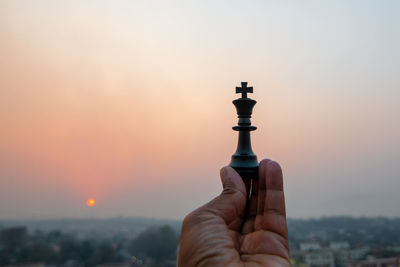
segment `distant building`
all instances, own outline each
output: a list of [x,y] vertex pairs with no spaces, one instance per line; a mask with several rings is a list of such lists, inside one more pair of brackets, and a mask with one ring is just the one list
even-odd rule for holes
[[356,262],[365,258],[367,253],[369,249],[367,248],[359,248],[355,249],[339,249],[333,250],[335,249],[329,249],[334,252],[335,262],[335,266],[338,267],[347,267],[352,262]]
[[317,242],[303,242],[305,243],[300,243],[300,250],[303,251],[314,251],[319,250],[321,249],[321,245]]
[[335,267],[335,260],[334,253],[330,250],[325,250],[327,249],[323,250],[315,251],[305,254],[304,260],[307,265],[311,267]]
[[377,259],[368,259],[354,264],[353,266],[356,267],[399,267],[400,265],[400,263],[399,258],[379,258]]
[[365,247],[364,248],[360,248],[352,249],[349,251],[349,259],[352,261],[356,261],[361,260],[365,258],[369,250],[369,248]]
[[105,263],[103,264],[98,265],[95,267],[129,267],[132,265],[128,263]]
[[25,264],[11,265],[7,265],[3,267],[46,267],[46,265],[42,263],[34,263],[32,264]]
[[340,242],[331,242],[329,246],[331,249],[336,250],[346,250],[350,248],[350,244],[346,241],[342,241]]
[[344,267],[348,266],[349,258],[349,251],[345,250],[334,250],[332,248],[332,251],[334,251],[335,263],[335,267]]

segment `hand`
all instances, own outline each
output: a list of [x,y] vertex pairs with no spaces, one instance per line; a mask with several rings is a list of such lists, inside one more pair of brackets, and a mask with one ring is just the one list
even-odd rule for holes
[[[282,172],[279,164],[270,160],[263,160],[259,166],[259,179],[244,183],[238,173],[230,167],[221,168],[221,179],[223,186],[223,191],[218,197],[186,216],[183,222],[181,236],[178,260],[178,266],[184,267],[199,266],[291,266],[289,254],[288,240]],[[250,201],[247,197],[251,187]]]

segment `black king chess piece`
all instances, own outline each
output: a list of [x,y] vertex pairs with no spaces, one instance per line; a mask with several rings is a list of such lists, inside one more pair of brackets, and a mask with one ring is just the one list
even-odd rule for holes
[[241,98],[232,101],[237,110],[238,120],[238,125],[231,128],[239,132],[238,137],[238,143],[236,152],[232,156],[230,166],[234,168],[240,175],[244,179],[258,179],[258,162],[257,157],[254,153],[252,149],[251,144],[250,132],[255,130],[258,128],[251,125],[251,117],[253,108],[256,103],[256,101],[247,97],[247,93],[253,93],[253,87],[247,87],[247,82],[241,82],[241,87],[236,87],[236,93],[241,93]]

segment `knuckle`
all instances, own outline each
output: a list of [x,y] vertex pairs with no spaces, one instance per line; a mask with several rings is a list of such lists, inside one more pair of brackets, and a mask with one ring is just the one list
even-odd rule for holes
[[228,185],[225,185],[223,190],[222,193],[224,195],[231,195],[235,194],[238,190],[233,186],[230,184],[226,184]]
[[198,221],[199,214],[198,210],[195,210],[190,213],[186,215],[182,223],[183,226],[186,226],[194,224]]
[[192,216],[193,218],[192,213],[189,213],[189,214],[185,216],[183,221],[182,223],[183,225],[187,225],[190,224],[190,223],[193,219],[192,220]]

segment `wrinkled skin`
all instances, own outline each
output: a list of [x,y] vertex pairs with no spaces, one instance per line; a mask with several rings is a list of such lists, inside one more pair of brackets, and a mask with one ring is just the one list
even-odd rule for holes
[[[183,222],[178,260],[178,267],[205,266],[290,266],[288,240],[282,172],[278,163],[270,160],[263,160],[259,166],[259,180],[244,182],[234,169],[227,167],[221,168],[221,179],[223,186],[223,192],[213,200],[186,216]],[[251,193],[249,201],[247,195],[251,187]]]

